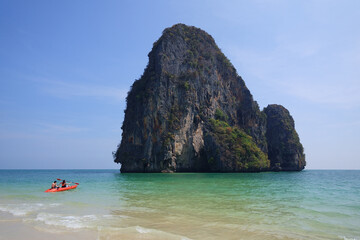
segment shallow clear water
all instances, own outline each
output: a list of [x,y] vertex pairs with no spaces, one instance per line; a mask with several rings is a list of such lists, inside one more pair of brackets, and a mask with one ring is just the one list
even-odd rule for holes
[[[97,232],[97,239],[263,239],[360,239],[360,171],[326,171],[308,170],[300,172],[260,173],[228,173],[224,174],[208,173],[144,174],[120,174],[118,170],[0,170],[0,210],[1,216],[6,222],[6,213],[39,231],[64,232],[91,230]],[[57,177],[63,179],[80,183],[77,189],[58,193],[43,193]]]

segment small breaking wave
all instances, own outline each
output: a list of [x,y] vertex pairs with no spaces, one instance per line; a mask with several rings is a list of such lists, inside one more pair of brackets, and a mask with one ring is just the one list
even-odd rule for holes
[[87,228],[91,227],[91,225],[89,225],[99,219],[94,215],[74,216],[64,216],[57,214],[43,213],[39,213],[36,218],[35,221],[43,222],[44,224],[49,225],[64,227],[72,229],[76,229]]
[[15,216],[19,217],[29,215],[29,214],[37,212],[41,210],[46,209],[52,207],[59,206],[62,204],[54,203],[50,204],[36,203],[24,203],[20,204],[1,204],[0,207],[0,211],[7,212]]
[[53,230],[64,231],[68,231],[88,229],[96,230],[102,226],[106,226],[117,220],[122,219],[122,217],[109,215],[96,215],[92,214],[84,215],[74,215],[60,214],[52,213],[42,212],[37,214],[35,218],[27,220],[36,224],[39,229],[44,228],[43,230],[48,231],[49,226],[53,227],[52,231]]
[[162,240],[160,239],[172,240],[190,240],[189,238],[179,235],[156,229],[148,228],[141,226],[136,226],[118,227],[114,226],[114,221],[121,225],[120,219],[124,219],[123,217],[108,215],[81,215],[77,216],[48,213],[44,212],[37,214],[36,218],[31,220],[39,231],[50,232],[76,232],[86,230],[95,231],[98,235],[97,240],[114,239],[155,239]]
[[97,240],[114,239],[131,239],[135,240],[138,239],[142,239],[173,240],[191,240],[191,239],[181,235],[179,235],[156,229],[142,227],[140,226],[130,226],[132,227],[116,228],[110,227],[98,228],[98,236]]
[[360,240],[357,238],[350,238],[343,236],[339,236],[341,239],[346,240]]

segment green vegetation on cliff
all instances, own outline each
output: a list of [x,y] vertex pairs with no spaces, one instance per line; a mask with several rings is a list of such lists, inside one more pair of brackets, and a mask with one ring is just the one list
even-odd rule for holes
[[218,144],[222,148],[222,152],[225,154],[226,158],[225,160],[235,160],[237,166],[240,170],[249,171],[253,170],[266,169],[270,167],[270,162],[267,157],[259,148],[254,142],[252,137],[247,134],[242,130],[236,127],[232,127],[227,123],[220,120],[210,119],[210,124],[212,132]]

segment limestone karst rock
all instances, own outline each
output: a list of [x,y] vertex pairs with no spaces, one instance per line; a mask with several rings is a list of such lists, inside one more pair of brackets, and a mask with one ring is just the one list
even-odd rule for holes
[[[114,161],[121,164],[121,172],[202,172],[242,172],[271,170],[275,165],[277,170],[302,170],[305,163],[304,157],[297,169],[285,167],[292,166],[292,162],[299,159],[290,159],[295,155],[276,155],[276,151],[272,151],[268,159],[268,140],[270,131],[266,129],[274,125],[267,124],[266,114],[259,109],[244,81],[237,73],[234,67],[217,46],[213,38],[201,29],[181,24],[177,24],[164,30],[159,40],[155,42],[149,55],[149,62],[141,78],[135,81],[128,94],[121,142],[118,148],[114,153]],[[271,146],[277,147],[274,141],[270,141]],[[271,158],[275,159],[274,165]]]
[[271,160],[271,170],[282,170],[289,171],[300,170],[304,169],[306,163],[305,160],[305,156],[303,152],[303,147],[295,130],[295,126],[294,121],[288,110],[282,106],[273,104],[267,106],[264,110],[267,117],[267,130],[266,134],[268,145],[268,155]]

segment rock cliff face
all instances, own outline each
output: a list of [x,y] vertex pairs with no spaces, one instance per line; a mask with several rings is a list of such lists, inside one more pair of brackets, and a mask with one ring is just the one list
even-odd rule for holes
[[305,156],[303,152],[303,147],[299,140],[298,134],[295,129],[294,121],[289,112],[289,111],[282,106],[273,104],[274,105],[268,105],[264,110],[267,117],[267,130],[266,134],[268,145],[268,156],[271,161],[271,170],[283,170],[287,171],[300,170],[304,169],[305,164]]
[[[292,119],[290,115],[273,115],[270,106],[262,113],[242,79],[237,73],[233,66],[220,50],[211,36],[200,29],[178,24],[166,29],[149,54],[149,62],[141,78],[135,81],[128,95],[121,143],[114,155],[114,161],[121,164],[121,172],[184,172],[189,171],[238,172],[276,170],[300,170],[304,168],[305,162],[302,147],[297,137],[287,142],[287,129],[279,127],[283,130],[281,134],[270,129],[285,117]],[[271,117],[271,122],[267,122],[267,114]],[[292,131],[297,135],[292,121]],[[289,145],[292,150],[288,153],[286,152]],[[296,140],[298,144],[289,144]],[[284,142],[285,150],[281,147]],[[268,146],[272,147],[270,152]]]

